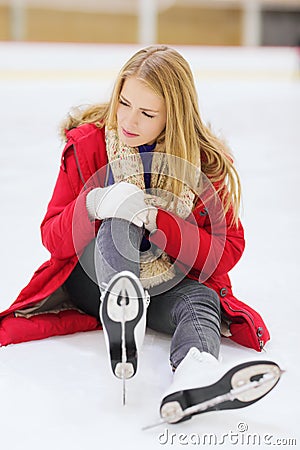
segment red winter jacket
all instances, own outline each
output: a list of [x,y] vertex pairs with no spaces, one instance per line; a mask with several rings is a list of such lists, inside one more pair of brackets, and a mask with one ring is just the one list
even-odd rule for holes
[[[21,292],[10,308],[0,314],[0,346],[4,345],[83,331],[99,329],[101,325],[95,318],[72,309],[51,313],[41,313],[27,318],[21,317],[15,312],[35,305],[52,294],[63,284],[74,268],[80,256],[87,245],[96,235],[100,225],[100,221],[91,222],[86,211],[86,194],[95,186],[102,186],[106,175],[105,168],[107,161],[104,131],[91,124],[86,124],[67,132],[67,143],[63,151],[58,178],[44,219],[41,225],[42,240],[52,257],[36,271],[29,283]],[[218,237],[218,230],[212,228],[207,209],[200,200],[189,219],[184,220],[166,211],[159,209],[157,217],[158,230],[151,237],[153,243],[165,250],[181,269],[187,271],[187,276],[196,280],[200,279],[219,294],[223,316],[229,326],[231,339],[243,345],[260,351],[270,337],[267,328],[259,314],[250,307],[236,299],[232,293],[230,281],[227,274],[239,260],[244,250],[244,235],[241,223],[238,227],[229,225],[230,213],[227,214],[226,240]],[[202,278],[205,272],[212,274]],[[190,262],[193,254],[192,269]],[[195,247],[195,242],[201,243]]]

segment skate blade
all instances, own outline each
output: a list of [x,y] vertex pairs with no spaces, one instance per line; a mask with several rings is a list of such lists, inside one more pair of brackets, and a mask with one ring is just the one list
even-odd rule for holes
[[[232,409],[248,406],[267,395],[277,384],[283,372],[277,364],[270,362],[260,362],[257,364],[247,365],[243,364],[226,373],[215,385],[209,386],[209,390],[212,386],[216,387],[223,385],[222,393],[219,389],[219,395],[207,399],[194,405],[183,408],[180,401],[173,394],[173,399],[163,404],[160,411],[163,422],[172,423],[177,423],[191,418],[193,415],[209,411],[217,410]],[[186,391],[178,392],[181,399],[186,398]],[[194,389],[204,393],[207,388]],[[228,391],[224,391],[224,381],[228,387]]]

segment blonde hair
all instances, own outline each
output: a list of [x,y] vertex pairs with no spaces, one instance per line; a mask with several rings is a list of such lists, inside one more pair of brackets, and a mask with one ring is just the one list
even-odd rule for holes
[[[120,94],[125,80],[133,76],[146,83],[153,91],[164,99],[167,112],[166,127],[156,141],[161,152],[178,158],[171,159],[169,184],[174,195],[179,195],[182,189],[182,180],[190,178],[185,167],[195,166],[217,186],[217,191],[221,199],[225,215],[230,209],[231,215],[231,224],[238,224],[238,219],[241,195],[241,188],[239,176],[234,166],[231,154],[225,143],[214,134],[209,127],[204,124],[201,118],[198,106],[198,99],[193,77],[189,64],[175,49],[162,45],[148,47],[139,51],[131,57],[121,70],[116,80],[112,95],[109,103],[102,105],[93,105],[84,110],[78,110],[76,114],[71,114],[63,125],[64,129],[70,129],[86,123],[93,123],[99,127],[105,126],[110,129],[117,129],[117,119],[116,114],[119,103]],[[184,164],[186,161],[191,164]]]

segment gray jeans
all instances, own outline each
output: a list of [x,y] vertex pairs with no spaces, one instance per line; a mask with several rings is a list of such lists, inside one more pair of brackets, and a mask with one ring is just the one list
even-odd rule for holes
[[[192,346],[218,357],[220,345],[220,304],[218,296],[215,291],[196,281],[181,275],[170,283],[164,283],[149,290],[151,300],[147,312],[147,326],[154,330],[171,335],[170,360],[172,367],[176,368]],[[66,283],[68,289],[74,302],[83,310],[98,317],[100,304],[99,295],[99,286],[103,283],[107,283],[114,274],[123,270],[128,270],[139,276],[140,271],[139,264],[140,247],[143,236],[143,229],[122,219],[106,219],[102,223],[97,235],[96,242],[91,243],[84,253],[80,261]],[[81,272],[88,273],[88,277]]]

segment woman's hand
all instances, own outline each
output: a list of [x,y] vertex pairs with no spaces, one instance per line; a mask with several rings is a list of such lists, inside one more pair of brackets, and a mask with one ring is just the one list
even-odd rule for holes
[[144,192],[134,184],[124,182],[120,182],[104,188],[95,188],[87,194],[86,204],[89,215],[92,220],[98,219],[101,220],[108,218],[120,218],[131,222],[140,227],[147,221],[148,211],[148,207],[145,202],[144,197]]

